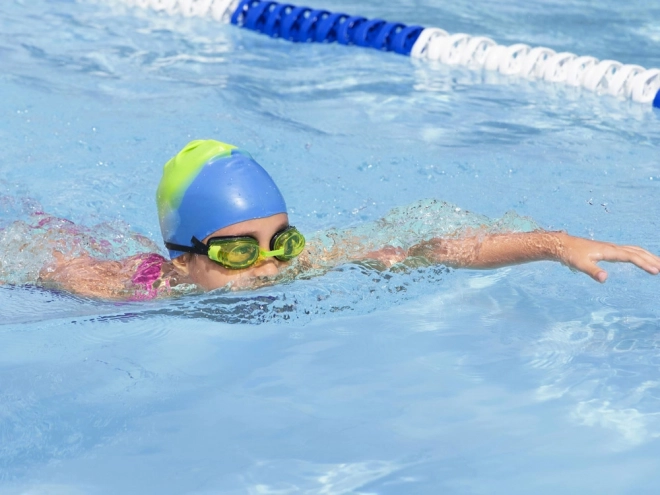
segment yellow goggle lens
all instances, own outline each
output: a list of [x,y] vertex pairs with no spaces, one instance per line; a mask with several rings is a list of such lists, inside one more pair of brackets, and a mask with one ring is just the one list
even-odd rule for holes
[[228,268],[236,269],[245,268],[255,263],[259,256],[259,247],[257,241],[249,238],[244,239],[212,241],[209,247],[208,255],[210,259],[219,263]]
[[291,228],[286,230],[276,237],[273,243],[273,247],[275,251],[283,250],[283,253],[276,256],[277,259],[285,261],[292,259],[299,255],[305,247],[305,238],[296,228]]

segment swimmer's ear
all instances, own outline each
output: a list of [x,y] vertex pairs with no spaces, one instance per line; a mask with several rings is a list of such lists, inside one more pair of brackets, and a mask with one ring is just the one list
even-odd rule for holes
[[185,253],[171,260],[171,262],[177,272],[184,276],[188,276],[190,271],[190,265],[192,256],[191,253]]

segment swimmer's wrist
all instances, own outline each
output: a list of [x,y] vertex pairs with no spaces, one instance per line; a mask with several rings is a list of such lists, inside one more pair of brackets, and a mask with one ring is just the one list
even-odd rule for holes
[[551,241],[548,246],[548,256],[549,260],[556,261],[565,264],[566,262],[565,258],[567,247],[570,243],[571,236],[565,231],[549,231],[545,234],[551,237]]

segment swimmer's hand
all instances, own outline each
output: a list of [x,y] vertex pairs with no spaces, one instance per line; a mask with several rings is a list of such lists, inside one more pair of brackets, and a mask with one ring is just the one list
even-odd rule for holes
[[611,243],[590,240],[573,236],[560,232],[555,233],[561,244],[558,254],[558,260],[569,267],[582,272],[590,276],[595,280],[601,283],[605,282],[608,276],[607,272],[596,263],[602,261],[615,262],[626,262],[631,263],[653,275],[657,275],[660,271],[660,257],[656,256],[642,248],[637,246],[619,245]]

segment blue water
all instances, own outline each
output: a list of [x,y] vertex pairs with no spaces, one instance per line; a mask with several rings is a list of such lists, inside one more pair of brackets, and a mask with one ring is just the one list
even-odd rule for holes
[[[121,304],[90,300],[29,285],[0,286],[0,494],[101,494],[517,494],[656,493],[660,480],[660,331],[657,279],[626,265],[607,265],[611,277],[605,286],[550,262],[484,272],[435,268],[379,276],[348,266],[318,278],[243,294],[194,294],[172,300]],[[213,137],[245,147],[270,170],[286,197],[294,224],[304,231],[355,227],[424,198],[437,198],[495,219],[512,210],[544,227],[615,242],[639,244],[659,253],[660,111],[575,89],[414,61],[392,54],[335,45],[293,45],[206,20],[173,18],[104,1],[13,1],[0,3],[0,226],[6,229],[40,209],[126,243],[121,233],[136,232],[160,243],[153,195],[163,162],[192,138]],[[660,9],[645,2],[457,2],[313,2],[307,5],[488,36],[501,43],[520,42],[660,68]],[[1,241],[3,270],[18,263],[29,236]]]

